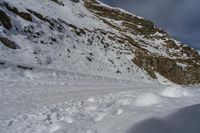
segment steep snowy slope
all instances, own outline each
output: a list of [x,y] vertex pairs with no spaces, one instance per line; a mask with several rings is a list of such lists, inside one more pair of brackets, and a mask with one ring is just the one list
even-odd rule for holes
[[[116,44],[107,38],[107,32],[113,33],[113,34],[118,32],[103,22],[86,9],[83,2],[65,1],[61,5],[54,1],[49,0],[47,1],[42,0],[26,1],[22,0],[20,1],[1,1],[1,6],[2,14],[6,19],[2,19],[1,46],[1,56],[2,67],[9,65],[13,66],[14,65],[19,67],[17,68],[38,69],[51,69],[63,71],[74,71],[84,73],[88,73],[110,75],[118,75],[123,74],[131,79],[132,75],[135,77],[145,77],[145,72],[136,72],[141,70],[131,62],[132,55],[123,54],[122,56],[116,48],[124,46],[118,43]],[[127,46],[129,50],[134,49]],[[12,47],[9,45],[15,45]]]
[[19,0],[15,1],[11,0],[0,0],[0,48],[0,69],[2,69],[0,73],[1,77],[6,78],[3,75],[7,74],[7,79],[16,78],[15,76],[21,75],[23,77],[27,78],[27,71],[34,71],[41,70],[64,71],[73,71],[81,73],[88,73],[97,75],[112,76],[125,79],[142,79],[157,78],[155,72],[157,72],[172,81],[181,84],[196,84],[200,82],[200,73],[199,69],[200,57],[198,52],[172,39],[162,30],[158,28],[151,22],[140,17],[130,14],[123,10],[110,7],[94,0],[30,0]]

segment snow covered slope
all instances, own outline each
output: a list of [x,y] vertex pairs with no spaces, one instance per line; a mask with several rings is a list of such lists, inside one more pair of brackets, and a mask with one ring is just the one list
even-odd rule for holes
[[[200,82],[199,77],[199,62],[200,60],[198,52],[178,42],[171,38],[162,30],[158,28],[151,22],[140,17],[131,14],[121,9],[110,7],[94,0],[19,0],[15,1],[11,0],[0,0],[0,58],[0,73],[2,81],[10,79],[16,80],[18,76],[29,78],[30,74],[27,76],[27,71],[31,73],[38,73],[42,70],[47,71],[67,71],[97,75],[101,75],[125,79],[136,80],[156,78],[155,71],[172,81],[181,84],[196,84]],[[171,75],[175,72],[175,76]]]

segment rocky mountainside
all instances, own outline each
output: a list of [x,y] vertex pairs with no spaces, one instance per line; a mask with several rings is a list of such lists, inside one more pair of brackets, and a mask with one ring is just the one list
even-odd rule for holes
[[0,0],[0,60],[1,78],[8,70],[13,72],[7,78],[12,78],[16,73],[20,75],[26,76],[26,71],[45,70],[68,71],[73,71],[83,73],[88,73],[97,75],[116,76],[128,79],[157,79],[159,74],[176,83],[185,85],[192,84],[200,84],[200,57],[199,52],[172,38],[164,31],[156,26],[150,21],[127,12],[121,9],[110,7],[96,0],[14,0]]

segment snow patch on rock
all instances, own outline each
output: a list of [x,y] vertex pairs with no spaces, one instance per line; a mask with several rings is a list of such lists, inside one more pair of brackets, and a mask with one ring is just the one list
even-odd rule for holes
[[174,83],[161,75],[162,74],[156,73],[155,72],[157,79],[158,77],[158,82],[164,85],[174,85],[176,83]]

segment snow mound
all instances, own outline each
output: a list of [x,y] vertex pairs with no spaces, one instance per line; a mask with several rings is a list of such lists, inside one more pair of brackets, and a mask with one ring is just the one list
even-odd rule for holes
[[176,85],[177,86],[170,86],[161,91],[160,95],[165,97],[176,98],[185,97],[189,97],[193,95],[187,90],[180,86]]
[[123,113],[123,109],[119,108],[121,109],[117,109],[117,114],[119,115]]
[[144,93],[142,94],[137,96],[135,101],[135,105],[138,106],[149,106],[157,104],[161,101],[161,98],[155,94],[153,93]]
[[89,99],[88,97],[88,102],[95,102],[95,101],[94,97],[90,97]]

